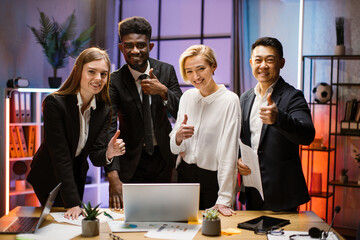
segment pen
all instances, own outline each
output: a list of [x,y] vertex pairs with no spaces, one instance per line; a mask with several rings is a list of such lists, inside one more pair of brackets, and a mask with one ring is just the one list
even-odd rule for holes
[[103,212],[105,216],[109,217],[110,219],[114,220],[114,218],[109,214],[105,211]]
[[124,240],[124,239],[111,233],[109,233],[109,237],[115,240]]

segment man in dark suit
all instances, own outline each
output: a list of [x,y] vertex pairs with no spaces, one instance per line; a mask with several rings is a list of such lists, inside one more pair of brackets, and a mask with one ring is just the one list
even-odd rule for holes
[[[283,51],[281,43],[275,38],[265,37],[257,40],[252,46],[250,63],[254,77],[258,80],[258,85],[241,95],[240,100],[242,112],[242,120],[240,137],[243,144],[247,145],[257,154],[258,158],[253,160],[259,162],[261,180],[264,199],[256,188],[245,186],[240,194],[240,200],[246,204],[246,210],[296,211],[299,205],[306,203],[310,200],[299,156],[299,144],[308,145],[314,140],[315,131],[308,106],[301,91],[297,90],[286,82],[280,75],[280,70],[284,65]],[[241,175],[245,176],[251,174],[251,169],[239,158],[238,163],[238,169]]]
[[[105,168],[109,181],[109,207],[120,208],[122,204],[122,183],[155,183],[170,182],[172,173],[175,163],[175,156],[170,152],[169,134],[172,128],[168,118],[168,112],[176,119],[179,101],[182,94],[175,71],[172,65],[149,58],[149,54],[155,43],[150,43],[151,35],[151,26],[147,20],[141,17],[132,17],[119,22],[119,34],[121,42],[119,47],[127,64],[111,74],[110,87],[110,95],[113,112],[113,116],[110,134],[116,133],[118,116],[119,120],[120,137],[126,143],[126,154],[120,158],[114,159],[113,164]],[[148,114],[145,107],[148,100],[152,109]],[[148,117],[149,122],[145,122]]]

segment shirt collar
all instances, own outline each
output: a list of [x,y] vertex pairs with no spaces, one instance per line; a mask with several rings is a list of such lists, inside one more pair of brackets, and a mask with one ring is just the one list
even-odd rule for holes
[[219,84],[220,88],[215,92],[209,95],[210,96],[203,97],[198,89],[197,94],[195,98],[195,99],[197,102],[202,101],[205,103],[210,104],[220,95],[224,92],[226,91],[226,87],[222,84]]
[[140,75],[144,73],[148,75],[149,75],[150,67],[150,63],[148,59],[147,61],[147,67],[145,71],[145,72],[142,73],[138,71],[133,69],[128,65],[128,67],[132,75],[135,80],[136,81],[137,81]]
[[[279,75],[279,78],[271,85],[269,87],[265,92],[264,97],[267,97],[268,94],[273,92],[274,87],[278,81],[280,77]],[[257,97],[261,97],[260,92],[260,85],[258,82],[254,89],[254,92]]]
[[[81,99],[80,90],[77,94],[77,104],[80,110],[82,108],[83,104],[82,97]],[[96,108],[96,97],[93,97],[87,109],[90,108],[92,108],[94,111]]]

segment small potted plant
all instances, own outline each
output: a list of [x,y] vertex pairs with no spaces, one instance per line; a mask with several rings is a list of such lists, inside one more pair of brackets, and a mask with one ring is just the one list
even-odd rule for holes
[[220,235],[221,231],[221,223],[218,210],[214,209],[206,209],[204,213],[203,213],[202,232],[203,235],[212,236],[216,236]]
[[99,210],[98,208],[100,204],[99,204],[93,208],[91,205],[90,200],[87,205],[82,202],[81,203],[82,207],[83,205],[84,210],[82,210],[82,215],[83,213],[84,218],[82,221],[82,236],[87,237],[99,236],[99,219],[97,219],[97,216],[100,215]]
[[66,66],[67,65],[69,56],[76,57],[84,49],[84,45],[89,42],[91,38],[90,36],[96,25],[94,25],[80,33],[80,35],[75,39],[76,30],[75,32],[76,22],[75,11],[68,17],[64,23],[60,24],[54,18],[50,19],[45,13],[39,10],[40,16],[40,28],[36,29],[35,27],[29,26],[37,41],[42,47],[45,55],[53,70],[53,77],[48,77],[50,87],[55,88],[59,87],[61,83],[61,78],[57,77],[57,70]]
[[336,24],[336,35],[337,43],[335,47],[335,55],[345,55],[344,37],[344,17],[337,17],[335,22]]
[[343,184],[348,182],[348,174],[347,176],[348,169],[345,169],[345,168],[341,170],[340,182],[343,183]]

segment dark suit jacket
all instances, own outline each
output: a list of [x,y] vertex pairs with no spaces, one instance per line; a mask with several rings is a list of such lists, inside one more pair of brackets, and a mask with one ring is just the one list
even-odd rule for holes
[[[110,85],[110,95],[113,112],[113,116],[110,131],[110,135],[114,134],[117,128],[117,115],[119,119],[120,136],[124,141],[126,145],[126,153],[122,156],[115,158],[112,164],[105,167],[106,172],[118,169],[121,182],[127,182],[132,178],[139,163],[144,144],[144,130],[142,104],[133,76],[132,76],[127,64],[125,64],[118,70],[111,74]],[[162,99],[159,95],[151,95],[151,108],[154,131],[155,136],[163,159],[166,160],[166,164],[169,169],[173,168],[175,163],[175,156],[170,152],[169,134],[172,129],[171,125],[168,119],[168,112],[176,119],[178,108],[179,100],[182,94],[175,71],[172,65],[150,58],[150,67],[154,69],[153,73],[159,80],[163,84],[168,88],[168,97],[167,104],[164,106]]]
[[77,99],[76,95],[48,95],[44,101],[43,111],[44,123],[44,138],[40,147],[34,156],[29,174],[27,180],[33,187],[41,203],[45,201],[50,191],[60,182],[62,182],[60,193],[64,206],[67,208],[78,206],[82,199],[87,171],[89,167],[87,160],[88,154],[94,166],[104,166],[106,163],[106,152],[108,141],[107,129],[109,128],[111,113],[111,107],[102,102],[97,101],[95,110],[91,109],[91,116],[89,126],[89,132],[87,141],[80,155],[75,158],[75,155],[78,144],[80,128],[79,119],[79,109],[77,105]]
[[[259,162],[265,202],[271,210],[276,211],[287,210],[298,206],[309,201],[310,199],[302,170],[301,162],[299,156],[299,144],[306,145],[310,144],[313,140],[315,135],[315,131],[308,106],[301,91],[297,90],[286,82],[280,77],[274,88],[272,95],[272,99],[276,104],[278,108],[278,119],[276,123],[272,125],[264,124],[261,133],[258,151]],[[252,106],[255,98],[254,89],[251,89],[241,95],[240,100],[242,112],[241,137],[242,142],[251,147],[250,132],[250,124],[249,120]]]

